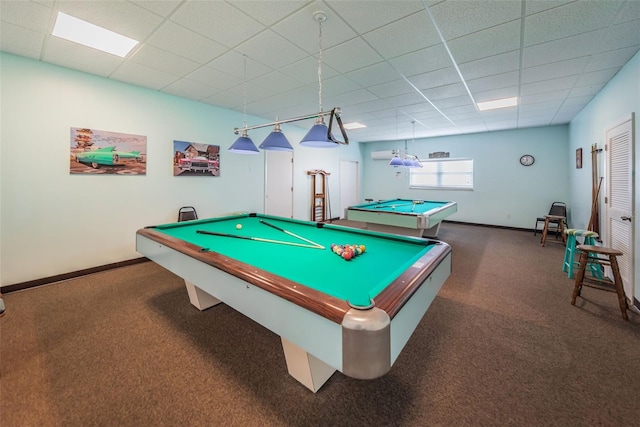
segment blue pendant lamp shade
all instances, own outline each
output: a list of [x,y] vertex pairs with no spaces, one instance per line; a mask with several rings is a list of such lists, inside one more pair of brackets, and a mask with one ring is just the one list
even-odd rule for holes
[[260,154],[258,149],[253,142],[248,136],[246,131],[243,131],[240,137],[233,143],[229,149],[229,151],[241,154]]
[[293,148],[287,139],[285,135],[281,132],[280,125],[276,124],[273,131],[268,135],[259,147],[261,149],[275,151],[293,151]]
[[389,163],[390,166],[398,167],[403,166],[403,162],[398,155],[395,155],[391,160]]
[[410,168],[414,167],[411,159],[407,157],[408,158],[403,159],[402,162],[403,166]]
[[328,128],[325,123],[322,116],[317,119],[316,123],[305,136],[300,143],[300,145],[305,146],[317,148],[334,148],[338,147],[338,144],[328,138]]

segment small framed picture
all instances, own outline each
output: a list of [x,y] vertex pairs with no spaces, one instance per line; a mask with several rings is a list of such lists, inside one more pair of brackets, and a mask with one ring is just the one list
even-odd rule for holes
[[581,169],[582,167],[582,148],[578,148],[577,150],[576,148],[576,167],[577,169]]

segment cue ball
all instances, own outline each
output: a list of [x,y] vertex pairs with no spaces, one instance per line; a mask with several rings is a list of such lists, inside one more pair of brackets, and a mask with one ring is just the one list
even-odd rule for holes
[[237,224],[236,227],[236,229],[240,230],[241,228],[242,230],[242,225],[241,224]]

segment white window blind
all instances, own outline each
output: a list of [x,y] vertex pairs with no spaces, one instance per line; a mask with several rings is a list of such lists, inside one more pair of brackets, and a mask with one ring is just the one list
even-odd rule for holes
[[473,159],[431,159],[429,160],[421,160],[423,168],[409,168],[410,176],[410,188],[425,189],[456,189],[473,190]]

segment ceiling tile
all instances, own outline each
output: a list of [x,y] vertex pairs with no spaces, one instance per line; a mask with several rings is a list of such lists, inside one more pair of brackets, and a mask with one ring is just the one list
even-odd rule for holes
[[600,30],[592,32],[539,44],[525,48],[523,54],[523,67],[526,68],[579,57],[596,53],[596,48],[604,34],[604,30]]
[[604,2],[596,1],[580,1],[551,9],[534,15],[530,15],[525,18],[524,35],[524,46],[530,46],[601,29],[606,28],[614,19],[623,2],[619,0],[608,0]]
[[362,39],[356,38],[326,50],[323,54],[323,62],[340,72],[345,73],[381,62],[383,58],[370,48]]
[[174,82],[177,79],[174,75],[139,64],[128,62],[123,64],[113,73],[113,77],[119,80],[139,86],[156,90],[159,90]]
[[227,3],[222,1],[187,1],[171,16],[171,20],[227,47],[234,47],[260,32],[264,29],[264,25]]
[[184,1],[181,0],[163,0],[159,1],[139,0],[133,0],[131,2],[160,16],[167,17]]
[[200,64],[205,64],[227,51],[227,48],[199,34],[177,24],[169,21],[157,30],[145,43],[196,62]]
[[0,28],[0,50],[35,59],[40,59],[41,50],[45,39],[44,34],[23,27],[8,23],[3,22]]
[[514,51],[500,54],[477,60],[459,64],[459,68],[466,81],[473,79],[499,74],[519,69],[520,57],[519,49]]
[[320,25],[314,18],[315,12],[321,11],[325,13],[327,18],[322,24],[322,46],[323,50],[352,39],[358,35],[337,15],[321,1],[315,1],[297,11],[292,15],[273,25],[271,29],[292,42],[310,54],[315,54],[319,51],[320,37]]
[[55,64],[105,77],[110,76],[119,66],[125,62],[122,58],[87,47],[83,46],[55,37],[51,37],[48,41],[46,51],[43,58],[44,61]]
[[585,67],[584,72],[589,72],[616,67],[621,67],[628,62],[628,61],[638,50],[638,46],[624,48],[595,54],[590,57],[588,65]]
[[521,2],[517,1],[489,0],[482,1],[448,1],[440,3],[431,7],[432,14],[446,40],[450,40],[508,22],[521,18]]
[[617,67],[606,70],[602,70],[595,72],[585,73],[580,76],[577,81],[576,86],[582,86],[594,84],[605,83],[607,82],[618,72],[619,68]]
[[431,46],[438,44],[440,40],[434,27],[425,11],[421,11],[389,24],[374,31],[367,33],[363,37],[372,48],[381,55],[388,58],[392,58]]
[[522,70],[521,82],[524,84],[556,78],[581,74],[585,68],[589,61],[589,57],[585,57],[575,58],[570,60],[557,62],[534,67],[526,68]]
[[[309,56],[299,61],[281,68],[280,71],[284,74],[306,84],[317,84],[318,80],[318,70],[319,64],[316,58]],[[337,76],[339,73],[325,64],[322,64],[321,69],[321,76],[323,80]]]
[[187,78],[222,90],[240,85],[243,83],[242,77],[238,78],[227,74],[207,66],[199,68],[185,76]]
[[637,47],[640,43],[640,19],[617,25],[609,29],[602,41],[599,51],[603,51],[629,47],[633,46]]
[[453,67],[449,67],[413,76],[408,79],[419,89],[423,90],[446,85],[457,83],[461,81],[459,76]]
[[207,64],[207,66],[236,77],[239,79],[245,80],[245,74],[247,81],[273,71],[273,69],[256,61],[251,58],[233,50],[229,50],[222,55],[216,58]]
[[281,66],[285,66],[300,60],[307,56],[307,53],[271,30],[266,30],[237,46],[235,50],[271,68],[276,69]]
[[472,94],[510,87],[515,87],[519,84],[520,80],[519,72],[513,70],[513,72],[498,74],[471,80],[467,80],[467,85]]
[[490,56],[519,49],[520,45],[520,20],[516,20],[452,40],[447,43],[456,62],[463,63]]
[[302,7],[304,3],[300,1],[293,0],[279,1],[249,0],[227,0],[228,3],[234,7],[239,9],[264,25],[268,27],[290,15]]
[[393,58],[388,61],[398,73],[406,77],[410,77],[414,75],[423,73],[451,66],[452,62],[443,44],[439,44],[427,48],[398,57]]
[[0,4],[0,15],[3,25],[6,23],[12,24],[35,32],[44,33],[49,26],[51,18],[51,8],[33,2],[7,1],[2,1]]
[[200,64],[166,51],[157,48],[150,45],[144,45],[131,56],[131,62],[139,64],[177,76],[182,76],[186,75],[200,67]]
[[185,79],[181,79],[163,88],[162,91],[168,93],[185,98],[200,100],[210,97],[219,92],[219,90],[207,85],[191,80]]
[[381,0],[369,1],[364,8],[362,2],[341,0],[335,1],[330,0],[325,2],[334,10],[353,28],[360,34],[364,34],[375,29],[386,25],[390,22],[395,22],[400,19],[419,11],[423,11],[424,7],[422,1],[418,0],[388,1]]
[[542,81],[521,85],[520,94],[523,97],[538,94],[545,95],[550,92],[559,92],[573,88],[578,80],[578,76],[570,76]]
[[346,73],[346,76],[355,82],[363,86],[369,86],[376,85],[397,79],[397,74],[392,66],[385,62],[380,62],[367,67],[362,68]]

